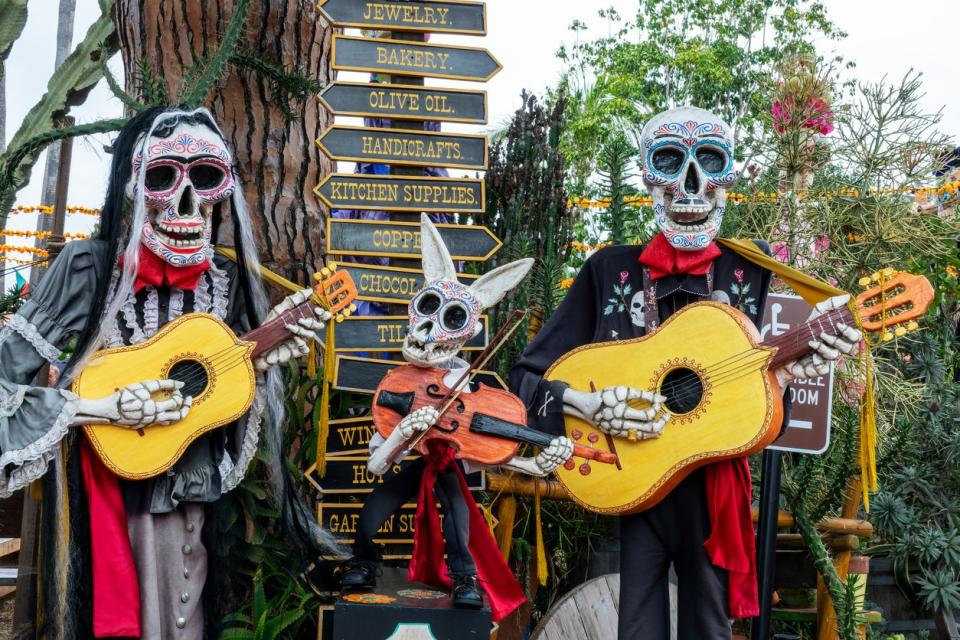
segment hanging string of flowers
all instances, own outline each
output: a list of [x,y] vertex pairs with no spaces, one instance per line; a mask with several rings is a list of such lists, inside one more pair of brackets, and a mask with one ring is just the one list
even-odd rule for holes
[[39,267],[47,267],[47,261],[38,262],[33,260],[9,257],[0,252],[0,262],[24,265],[31,265]]
[[[52,235],[52,231],[20,230],[0,230],[0,236],[31,237],[42,239],[46,239]],[[82,233],[72,233],[68,232],[63,234],[66,239],[86,239],[90,237],[90,234]]]
[[46,250],[33,247],[24,246],[18,245],[0,244],[0,253],[31,253],[45,258],[49,256],[48,252]]
[[[11,215],[21,214],[38,213],[49,215],[53,215],[53,207],[45,205],[16,205],[11,212]],[[66,209],[68,214],[78,214],[96,216],[100,216],[100,210],[94,208],[79,206],[68,206]]]

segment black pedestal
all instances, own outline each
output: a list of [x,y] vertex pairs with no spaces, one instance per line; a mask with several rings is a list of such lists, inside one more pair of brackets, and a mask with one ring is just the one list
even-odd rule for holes
[[455,609],[448,594],[422,585],[407,583],[405,569],[384,568],[383,575],[378,581],[378,588],[372,591],[341,594],[334,607],[332,640],[488,640],[492,629],[491,614],[488,603],[480,610]]

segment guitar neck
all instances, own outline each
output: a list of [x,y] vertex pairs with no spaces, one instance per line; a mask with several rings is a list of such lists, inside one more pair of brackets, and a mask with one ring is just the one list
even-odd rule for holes
[[852,327],[854,323],[852,313],[846,306],[840,309],[833,310],[804,323],[782,335],[770,338],[764,342],[764,346],[774,347],[778,349],[771,362],[770,369],[776,369],[813,351],[808,342],[814,340],[820,340],[820,333],[827,332],[835,335],[841,333],[838,324],[842,323]]
[[240,337],[241,340],[257,343],[250,357],[255,359],[289,339],[292,335],[286,327],[295,324],[301,319],[311,317],[316,317],[313,308],[315,304],[309,300],[282,314]]

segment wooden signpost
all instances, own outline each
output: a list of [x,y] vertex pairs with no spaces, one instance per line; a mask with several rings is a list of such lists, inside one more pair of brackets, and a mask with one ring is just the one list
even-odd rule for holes
[[433,213],[483,213],[485,209],[485,186],[483,180],[433,177],[378,176],[355,174],[338,174],[328,176],[313,190],[329,208],[337,209],[403,211]]
[[427,45],[405,40],[374,38],[340,35],[334,35],[331,56],[333,69],[340,71],[355,71],[482,82],[488,81],[503,68],[487,49],[446,45]]
[[[500,71],[501,65],[487,49],[424,42],[426,32],[486,35],[487,19],[485,3],[465,0],[319,0],[318,10],[333,26],[387,32],[388,38],[334,34],[330,62],[336,71],[376,73],[385,83],[338,80],[325,88],[317,100],[334,116],[378,118],[389,122],[383,128],[331,125],[315,142],[329,159],[387,165],[390,175],[336,173],[326,177],[313,191],[331,209],[388,212],[389,220],[358,220],[327,217],[326,252],[345,258],[388,258],[390,266],[340,262],[355,282],[360,300],[390,304],[392,316],[352,316],[337,324],[332,339],[333,364],[324,381],[342,392],[371,396],[385,375],[404,361],[396,359],[408,327],[406,304],[422,288],[420,213],[482,215],[487,207],[484,180],[475,178],[445,178],[424,176],[424,167],[486,170],[489,161],[486,135],[425,131],[425,122],[486,124],[489,116],[486,92],[425,86],[424,77],[484,82]],[[368,448],[375,432],[370,415],[330,420],[325,445],[326,457],[305,474],[324,498],[318,509],[318,521],[348,545],[353,539],[365,497],[385,480],[367,471]],[[487,262],[503,245],[484,225],[437,224],[438,230],[455,261]],[[392,517],[381,529],[376,540],[386,544],[387,557],[410,557],[414,508],[411,504]],[[491,328],[485,315],[483,332],[467,344],[464,351],[480,350],[487,344]],[[477,382],[506,389],[506,383],[494,373],[481,371]],[[483,489],[485,477],[481,473],[466,477],[471,489]],[[413,458],[395,464],[385,478],[396,473]],[[478,276],[458,273],[460,281],[468,284]],[[489,627],[489,617],[479,627]]]
[[488,157],[486,136],[467,134],[454,135],[422,131],[416,132],[406,132],[393,129],[332,125],[315,142],[330,159],[388,164],[401,164],[413,166],[443,166],[467,169],[486,169]]
[[411,2],[404,0],[379,0],[371,1],[349,0],[320,0],[318,8],[330,22],[338,26],[399,31],[450,33],[481,36],[487,33],[486,6],[481,2],[467,2],[460,0]]
[[454,89],[440,89],[394,84],[336,82],[327,86],[319,95],[320,102],[334,115],[409,120],[428,120],[474,124],[486,124],[488,117],[486,92]]
[[[327,253],[354,256],[380,256],[404,258],[421,256],[420,224],[411,222],[396,222],[368,220],[327,219]],[[455,261],[486,261],[502,247],[502,243],[487,227],[475,225],[437,224],[438,229],[448,250]]]

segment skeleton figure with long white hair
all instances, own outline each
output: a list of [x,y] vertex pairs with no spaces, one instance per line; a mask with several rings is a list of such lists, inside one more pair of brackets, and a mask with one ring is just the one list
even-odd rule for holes
[[[309,522],[298,500],[290,498],[279,457],[280,430],[283,414],[279,375],[273,366],[303,355],[328,316],[322,310],[290,327],[292,338],[255,361],[258,376],[254,407],[236,422],[205,434],[191,444],[168,472],[145,480],[120,482],[95,456],[76,425],[108,423],[133,429],[161,429],[189,414],[192,400],[173,380],[142,380],[102,398],[81,399],[67,389],[97,349],[142,343],[174,318],[193,311],[216,315],[239,335],[259,325],[268,316],[267,298],[258,276],[259,265],[250,222],[225,137],[206,109],[153,108],[132,118],[114,141],[111,173],[98,231],[92,239],[69,242],[18,314],[0,332],[0,497],[8,496],[41,477],[44,491],[43,611],[38,636],[73,638],[101,637],[196,638],[204,637],[204,590],[208,568],[204,525],[209,505],[239,485],[263,439],[271,459],[270,470],[276,504],[290,522],[321,548],[332,540]],[[56,388],[31,387],[36,372],[47,362],[55,363],[73,341],[73,353]],[[230,239],[239,256],[236,264],[214,253],[213,244],[220,235]],[[230,201],[232,232],[221,228],[221,206]],[[284,300],[274,314],[306,300],[306,291]]]

